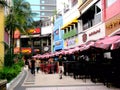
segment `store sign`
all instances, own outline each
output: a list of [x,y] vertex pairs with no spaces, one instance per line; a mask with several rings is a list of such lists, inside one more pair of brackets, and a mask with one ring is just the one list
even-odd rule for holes
[[92,36],[96,34],[100,33],[100,29],[95,31],[94,31],[89,34],[89,36]]
[[120,28],[120,15],[118,15],[110,19],[106,22],[105,21],[106,34],[109,35],[115,31]]
[[65,46],[69,46],[74,45],[78,43],[78,39],[77,38],[73,38],[73,39],[66,40],[65,42]]
[[34,49],[35,54],[36,53],[41,51],[39,50],[41,49],[38,48]]
[[30,48],[21,48],[21,52],[24,53],[30,54],[32,51],[32,49]]
[[33,34],[39,34],[40,32],[40,28],[36,28],[34,29],[30,29],[29,28],[28,33]]
[[44,51],[48,51],[49,49],[49,47],[47,45],[45,48],[44,46]]

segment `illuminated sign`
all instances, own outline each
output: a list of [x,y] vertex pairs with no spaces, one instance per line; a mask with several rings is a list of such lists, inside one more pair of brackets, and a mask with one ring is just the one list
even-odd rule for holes
[[32,51],[32,49],[30,48],[21,48],[21,52],[24,53],[30,54]]
[[36,28],[34,29],[30,29],[29,28],[28,33],[32,34],[36,34],[40,33],[40,28]]

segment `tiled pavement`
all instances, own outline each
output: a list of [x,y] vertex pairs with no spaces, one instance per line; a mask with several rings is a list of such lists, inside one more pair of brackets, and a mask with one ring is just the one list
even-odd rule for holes
[[26,69],[28,74],[27,74],[26,78],[23,83],[22,86],[22,87],[26,87],[26,89],[24,90],[120,90],[120,89],[112,88],[108,88],[101,83],[96,83],[98,84],[93,83],[89,80],[73,79],[73,77],[68,76],[64,76],[63,79],[59,79],[59,75],[57,74],[46,74],[42,72],[40,72],[34,76],[35,75],[33,75]]

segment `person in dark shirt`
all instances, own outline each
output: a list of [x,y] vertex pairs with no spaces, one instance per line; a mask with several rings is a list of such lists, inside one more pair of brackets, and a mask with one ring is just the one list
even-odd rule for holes
[[58,67],[60,78],[61,79],[62,79],[62,75],[64,71],[63,64],[64,59],[61,54],[60,56],[59,54],[58,63]]
[[31,73],[35,75],[35,58],[32,58],[31,63]]

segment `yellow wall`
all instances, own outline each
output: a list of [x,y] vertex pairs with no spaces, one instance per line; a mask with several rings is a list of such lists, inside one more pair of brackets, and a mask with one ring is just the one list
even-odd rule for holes
[[3,66],[4,60],[4,44],[2,43],[1,42],[5,41],[4,40],[4,10],[0,5],[0,68]]

